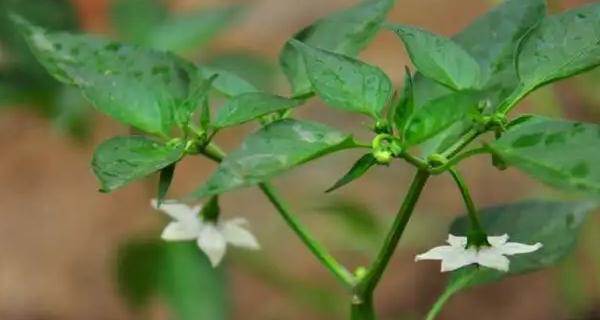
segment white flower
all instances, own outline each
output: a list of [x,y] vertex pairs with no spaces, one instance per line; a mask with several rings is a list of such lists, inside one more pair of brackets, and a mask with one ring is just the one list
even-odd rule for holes
[[197,245],[208,257],[213,267],[217,266],[221,261],[225,254],[227,244],[248,249],[256,250],[260,248],[259,244],[251,232],[246,229],[247,221],[242,218],[238,218],[216,223],[201,220],[198,216],[201,206],[190,207],[182,203],[175,201],[164,201],[158,208],[156,199],[152,199],[151,203],[154,208],[162,211],[171,217],[174,221],[170,222],[165,228],[162,233],[161,238],[168,241],[173,241],[196,240]]
[[478,248],[472,247],[466,248],[467,244],[467,238],[456,236],[450,234],[447,241],[448,245],[435,247],[425,253],[416,256],[415,261],[426,260],[441,260],[441,272],[452,271],[468,265],[474,264],[506,272],[509,270],[509,259],[505,256],[533,252],[541,248],[543,244],[539,243],[530,245],[513,242],[508,242],[508,235],[496,236],[488,236],[487,239],[491,246],[485,246]]

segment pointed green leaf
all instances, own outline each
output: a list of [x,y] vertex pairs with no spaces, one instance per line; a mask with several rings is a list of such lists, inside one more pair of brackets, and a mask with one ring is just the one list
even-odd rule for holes
[[226,96],[231,97],[237,96],[245,93],[258,92],[258,89],[248,82],[235,74],[215,67],[205,66],[199,66],[200,74],[206,79],[217,76],[215,80],[212,83],[212,87],[219,92]]
[[165,0],[113,0],[110,10],[110,16],[113,27],[122,39],[138,44],[143,44],[148,42],[148,37],[150,37],[152,28],[164,21],[168,13],[168,8]]
[[178,110],[187,103],[197,84],[197,72],[194,66],[171,54],[118,43],[89,36],[64,33],[48,33],[42,29],[31,25],[16,17],[33,52],[49,73],[61,82],[78,87],[97,109],[123,123],[131,125],[145,132],[168,136],[173,126],[180,121]]
[[[296,34],[293,38],[309,45],[349,56],[356,56],[373,38],[379,30],[382,23],[394,4],[394,0],[363,0],[359,4],[321,19]],[[312,93],[312,87],[304,66],[304,61],[297,49],[288,42],[280,53],[280,64],[291,85],[294,96],[299,97]]]
[[597,162],[600,157],[600,125],[551,119],[535,116],[533,117],[523,118],[513,126],[497,140],[489,145],[490,149],[508,164],[516,167],[535,178],[543,182],[558,188],[573,189],[600,195],[600,167]]
[[533,27],[544,18],[546,6],[545,0],[506,0],[476,20],[463,30],[454,36],[453,40],[468,52],[480,64],[483,82],[490,79],[492,75],[496,74],[506,69],[510,70],[516,81],[516,74],[514,74],[514,55],[520,39]]
[[241,78],[246,80],[253,85],[262,90],[268,91],[272,91],[277,82],[279,74],[279,68],[267,57],[249,51],[237,50],[236,51],[220,52],[216,55],[208,59],[207,64],[213,67],[228,71],[237,75]]
[[134,180],[142,178],[158,171],[181,159],[184,153],[183,145],[169,146],[171,145],[164,145],[143,136],[122,136],[112,138],[104,142],[96,148],[92,161],[92,167],[95,174],[101,184],[100,192],[110,192]]
[[408,121],[414,112],[415,106],[414,98],[413,79],[410,71],[407,67],[405,70],[404,85],[401,95],[397,103],[395,104],[390,112],[392,122],[401,135],[404,136],[404,135]]
[[172,183],[176,167],[176,163],[172,163],[164,168],[160,171],[159,182],[158,187],[157,198],[158,207],[160,207],[168,192]]
[[420,73],[444,85],[456,90],[460,90],[476,88],[480,85],[481,78],[479,65],[475,59],[471,56],[465,50],[452,40],[444,37],[416,27],[397,25],[389,25],[388,28],[393,31],[401,38],[404,43],[411,60]]
[[373,165],[377,164],[377,161],[370,152],[359,159],[346,174],[331,187],[324,192],[329,193],[359,178],[367,172]]
[[[509,235],[509,241],[530,244],[540,242],[544,247],[532,253],[510,256],[510,269],[507,273],[484,268],[466,267],[452,273],[445,291],[440,297],[429,315],[437,314],[447,300],[462,289],[495,281],[514,275],[535,271],[549,267],[557,263],[571,252],[575,246],[583,222],[590,211],[597,207],[598,203],[584,202],[575,202],[530,200],[517,203],[482,209],[481,214],[482,222],[489,235]],[[466,235],[469,223],[467,217],[463,216],[455,221],[450,228],[450,233],[456,235]]]
[[350,135],[344,134],[321,124],[290,119],[285,119],[273,122],[247,137],[240,148],[229,154],[220,164],[215,173],[213,173],[202,187],[192,194],[196,197],[201,197],[223,193],[235,189],[256,184],[283,173],[295,167],[311,160],[339,150],[356,147],[355,143]]
[[213,126],[217,128],[222,128],[236,125],[250,121],[275,112],[284,111],[297,106],[301,104],[301,100],[289,99],[284,97],[263,93],[256,92],[242,94],[232,98],[223,105],[218,111]]
[[545,18],[540,25],[527,35],[520,46],[517,65],[519,76],[524,87],[523,91],[527,92],[547,83],[577,74],[600,65],[600,4],[596,3],[570,10],[562,14]]
[[291,43],[304,57],[307,73],[316,93],[327,103],[334,107],[344,110],[363,113],[379,119],[392,93],[392,85],[390,80],[382,70],[375,66],[370,65],[353,58],[310,46],[292,39]]
[[227,6],[175,14],[165,20],[161,23],[153,26],[150,32],[146,45],[150,46],[157,49],[178,52],[182,52],[205,45],[215,37],[218,33],[231,25],[238,17],[242,7],[236,6]]
[[472,91],[462,91],[443,96],[429,102],[414,112],[408,123],[404,138],[408,145],[416,145],[432,137],[450,127],[459,121],[468,120],[468,115],[477,110],[479,99],[479,93]]

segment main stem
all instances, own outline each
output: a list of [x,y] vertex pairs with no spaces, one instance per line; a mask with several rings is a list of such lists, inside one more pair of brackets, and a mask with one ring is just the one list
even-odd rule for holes
[[397,214],[391,228],[377,257],[364,277],[360,279],[354,290],[351,313],[352,313],[352,320],[371,320],[376,319],[373,304],[373,293],[387,266],[408,223],[427,180],[430,176],[429,172],[423,170],[419,170],[414,177],[409,189]]
[[[277,210],[288,225],[297,235],[301,240],[325,267],[333,273],[339,281],[348,287],[352,287],[355,282],[355,276],[342,265],[315,239],[290,210],[287,204],[274,188],[267,182],[259,183],[259,187],[268,199]],[[219,162],[225,157],[225,153],[216,145],[211,143],[204,150],[203,154],[214,161]]]

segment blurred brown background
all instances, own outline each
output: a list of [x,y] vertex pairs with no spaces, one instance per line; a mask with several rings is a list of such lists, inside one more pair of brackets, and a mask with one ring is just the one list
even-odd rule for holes
[[[131,236],[160,228],[166,221],[150,209],[149,200],[155,192],[147,182],[135,183],[110,195],[99,193],[89,165],[94,145],[118,133],[127,133],[127,129],[99,115],[90,141],[82,143],[60,134],[48,122],[26,109],[14,108],[0,113],[0,320],[168,319],[164,306],[158,300],[150,310],[131,311],[120,298],[114,281],[115,251],[119,244]],[[331,277],[306,250],[256,190],[245,190],[224,196],[224,214],[247,216],[264,250],[247,254],[232,249],[225,264],[233,297],[234,319],[338,319],[346,308],[346,296]],[[460,294],[450,302],[440,319],[600,319],[592,313],[600,307],[600,259],[587,251],[598,250],[598,224],[587,226],[579,250],[562,265],[551,270],[520,277]],[[353,268],[368,262],[376,242],[363,240],[344,229],[339,231],[337,218],[319,211],[333,197],[356,200],[374,213],[384,228],[399,204],[411,173],[407,166],[395,162],[390,169],[375,169],[358,182],[332,196],[321,193],[346,170],[359,155],[350,152],[332,156],[303,167],[275,181],[305,221],[339,258]],[[419,319],[443,289],[445,276],[438,273],[437,263],[413,263],[414,254],[443,241],[449,221],[463,210],[459,195],[447,177],[435,177],[419,204],[417,213],[377,292],[377,307],[383,319]],[[352,0],[257,0],[245,19],[224,33],[210,49],[214,51],[243,48],[275,60],[282,45],[290,35],[319,17],[351,4]],[[400,0],[390,16],[390,20],[421,26],[446,35],[452,35],[490,7],[491,0]],[[553,192],[539,186],[515,171],[497,172],[485,161],[469,160],[464,170],[478,204],[482,206]],[[547,114],[563,113],[567,117],[595,122],[600,119],[599,97],[582,91],[579,84],[589,78],[578,77],[536,94],[527,100],[525,108]],[[400,42],[390,33],[382,32],[362,57],[386,70],[399,86],[405,65],[409,63]],[[301,301],[289,290],[265,277],[265,273],[282,273],[297,283],[319,286],[333,292],[342,305],[325,308]],[[209,160],[186,160],[177,172],[171,196],[181,195],[199,185],[215,166]],[[321,107],[317,101],[300,109],[299,116],[325,121],[342,129],[365,135],[360,116],[349,116]],[[104,0],[74,0],[86,29],[93,32],[110,33],[107,21],[108,2]],[[252,129],[248,127],[225,132],[217,138],[228,150],[236,146],[242,134]],[[176,10],[221,4],[234,1],[183,0],[171,2]],[[249,254],[255,259],[269,259],[271,271],[247,268],[244,262]],[[587,3],[583,0],[553,1],[553,10],[560,10]],[[279,92],[286,93],[284,78],[280,77]]]

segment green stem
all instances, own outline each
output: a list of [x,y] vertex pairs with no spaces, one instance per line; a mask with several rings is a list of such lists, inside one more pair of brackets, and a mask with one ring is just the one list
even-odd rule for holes
[[259,187],[278,211],[288,225],[299,237],[302,241],[324,266],[325,266],[344,284],[349,287],[353,286],[355,281],[354,276],[331,255],[327,251],[317,240],[312,237],[308,231],[292,213],[287,205],[269,183],[264,182],[259,184]]
[[469,191],[468,187],[463,178],[457,170],[452,166],[449,170],[450,173],[457,185],[460,191],[467,209],[469,219],[470,219],[472,233],[467,237],[472,236],[478,237],[478,239],[469,239],[469,241],[475,240],[475,245],[479,246],[483,244],[487,244],[487,239],[486,234],[480,222],[478,215],[477,209],[473,201]]
[[[259,187],[268,199],[277,210],[288,225],[297,235],[302,241],[324,266],[328,269],[346,286],[350,288],[354,285],[355,281],[354,275],[338,262],[309,232],[294,215],[287,204],[283,199],[268,182],[259,183]],[[209,158],[217,162],[221,162],[226,154],[215,144],[209,143],[202,153]]]
[[417,201],[430,175],[427,171],[419,170],[416,174],[398,212],[391,228],[377,257],[363,278],[361,278],[354,291],[352,310],[353,320],[368,320],[375,319],[373,308],[373,293],[387,266],[408,223],[412,214]]
[[426,316],[425,320],[434,320],[439,314],[442,310],[445,305],[453,295],[465,287],[477,273],[475,270],[470,273],[460,278],[455,282],[449,285],[447,289],[438,298]]
[[441,155],[446,158],[450,158],[454,156],[458,153],[466,146],[479,136],[481,134],[478,130],[474,129],[472,129],[467,132],[455,143],[443,152]]
[[476,148],[464,152],[457,155],[450,159],[447,163],[442,166],[434,168],[430,171],[434,175],[443,173],[444,172],[455,165],[461,161],[476,155],[487,153],[489,153],[488,148],[484,147]]

